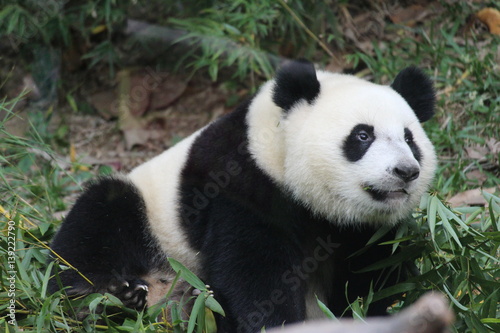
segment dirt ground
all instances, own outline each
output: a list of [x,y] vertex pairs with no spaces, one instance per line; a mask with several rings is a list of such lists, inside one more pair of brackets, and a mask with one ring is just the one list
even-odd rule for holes
[[[250,95],[250,90],[243,85],[237,88],[226,89],[223,84],[211,82],[203,73],[194,76],[175,74],[148,66],[123,67],[111,76],[106,63],[88,69],[80,63],[80,55],[73,49],[63,50],[56,69],[57,79],[52,84],[57,87],[56,96],[47,102],[47,92],[35,81],[37,65],[19,61],[19,53],[5,39],[0,41],[0,95],[12,99],[27,90],[26,97],[12,109],[17,114],[6,122],[6,128],[10,133],[21,136],[32,130],[28,122],[28,113],[38,109],[50,123],[49,128],[54,133],[62,133],[64,144],[53,148],[62,160],[77,161],[89,166],[109,165],[117,171],[125,172],[156,155],[221,115],[231,111],[236,104]],[[335,55],[327,66],[329,70],[340,72],[350,72],[354,70],[351,65],[342,60],[343,53],[359,50],[369,54],[373,52],[373,40],[388,40],[401,31],[386,30],[386,24],[395,23],[411,26],[423,24],[442,12],[442,8],[437,1],[417,1],[410,5],[403,2],[374,2],[372,9],[344,11],[338,14],[341,31],[349,47]],[[484,24],[476,20],[470,23],[464,22],[464,27],[470,29],[485,29]],[[5,110],[0,112],[1,120],[6,116]]]

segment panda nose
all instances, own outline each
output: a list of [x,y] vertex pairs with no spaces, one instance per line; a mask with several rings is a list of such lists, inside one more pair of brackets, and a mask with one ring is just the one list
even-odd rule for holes
[[394,174],[401,179],[406,182],[409,182],[414,180],[418,178],[419,176],[419,168],[415,166],[401,166],[401,165],[394,168]]

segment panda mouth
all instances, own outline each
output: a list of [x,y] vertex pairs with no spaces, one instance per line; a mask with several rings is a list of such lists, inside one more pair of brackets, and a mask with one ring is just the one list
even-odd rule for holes
[[399,189],[390,191],[382,190],[369,185],[363,187],[363,190],[367,192],[374,200],[379,201],[393,200],[402,199],[406,198],[409,194],[404,188]]

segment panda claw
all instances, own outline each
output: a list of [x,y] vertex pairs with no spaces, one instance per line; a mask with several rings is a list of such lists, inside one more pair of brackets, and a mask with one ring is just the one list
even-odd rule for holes
[[117,297],[122,301],[124,305],[131,308],[142,309],[147,303],[147,297],[149,289],[145,281],[138,279],[133,279],[131,280],[120,280],[110,283],[107,288],[107,291]]
[[108,286],[108,292],[112,293],[116,293],[118,289],[117,286],[113,285],[109,285],[111,286]]
[[136,291],[141,290],[141,289],[147,292],[148,290],[149,292],[148,287],[147,285],[138,285],[133,289]]
[[111,293],[118,293],[123,291],[128,288],[129,288],[129,282],[125,280],[125,281],[120,282],[116,283],[111,283],[107,288],[107,290]]
[[128,300],[133,296],[133,292],[131,291],[126,292],[123,296],[123,299]]

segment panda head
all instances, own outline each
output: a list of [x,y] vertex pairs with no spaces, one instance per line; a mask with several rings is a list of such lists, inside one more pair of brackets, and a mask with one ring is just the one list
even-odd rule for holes
[[434,114],[435,94],[432,84],[428,77],[415,67],[406,68],[398,74],[391,86],[377,85],[353,76],[316,71],[312,64],[302,61],[295,61],[284,65],[277,74],[275,79],[263,86],[252,102],[247,118],[250,133],[249,138],[250,151],[260,168],[300,202],[308,207],[316,214],[341,224],[393,224],[405,218],[419,202],[421,196],[428,188],[432,180],[436,165],[436,158],[433,147],[419,123],[429,120]]

